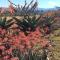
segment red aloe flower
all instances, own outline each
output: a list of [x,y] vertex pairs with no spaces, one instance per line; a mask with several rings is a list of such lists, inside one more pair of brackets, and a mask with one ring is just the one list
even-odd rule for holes
[[21,44],[19,46],[20,51],[23,52],[24,52],[24,48],[25,46]]
[[45,33],[47,34],[51,33],[49,32],[50,30],[48,26],[47,25],[44,29]]
[[4,52],[7,52],[5,53],[12,54],[13,47],[12,49],[12,47]]
[[13,44],[14,45],[17,47],[19,46],[20,41],[18,37],[19,36],[14,36],[13,41],[14,39]]
[[1,44],[3,41],[3,40],[0,36],[0,46]]
[[12,4],[9,6],[9,11],[12,16],[15,12],[15,10]]
[[1,10],[1,14],[4,14],[5,13],[5,9],[3,7]]
[[6,56],[4,56],[3,59],[5,60],[9,60],[10,58],[10,56],[8,55]]
[[24,32],[20,31],[22,32],[19,32],[19,35],[22,37],[20,38],[25,38],[25,36]]
[[11,58],[11,60],[19,60],[19,58],[18,57],[15,57]]
[[3,50],[6,48],[4,46],[0,46],[0,49]]
[[46,47],[49,42],[48,40],[44,39],[40,41],[40,45],[43,47]]
[[4,35],[5,33],[6,35],[6,30],[1,28],[0,29],[0,34]]

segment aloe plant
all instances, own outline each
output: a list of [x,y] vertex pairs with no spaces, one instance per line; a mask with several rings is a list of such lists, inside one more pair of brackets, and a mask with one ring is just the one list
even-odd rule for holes
[[38,22],[40,18],[39,16],[36,20],[36,16],[31,17],[29,16],[23,16],[25,17],[21,20],[14,17],[12,18],[16,20],[16,23],[22,32],[23,31],[25,33],[27,33],[27,31],[32,32],[30,31],[35,31],[38,25]]
[[43,29],[48,28],[49,32],[52,31],[52,26],[55,22],[54,17],[51,17],[47,16],[42,18],[45,20],[40,20],[39,24],[42,29],[45,30]]
[[3,29],[9,29],[7,28],[11,27],[11,25],[15,22],[12,22],[12,19],[8,20],[7,19],[5,16],[4,18],[0,18],[0,27]]
[[55,22],[54,19],[54,17],[53,17],[45,16],[47,17],[42,17],[45,19],[40,21],[42,22],[40,22],[42,27],[48,26],[49,27]]

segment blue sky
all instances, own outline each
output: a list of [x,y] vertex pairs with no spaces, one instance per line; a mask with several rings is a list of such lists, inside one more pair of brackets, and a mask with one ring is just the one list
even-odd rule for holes
[[[38,0],[38,7],[41,8],[52,8],[56,6],[60,6],[60,0]],[[9,5],[9,4],[8,0],[0,0],[0,7],[8,7]],[[26,0],[10,0],[13,2],[18,5],[19,3],[20,5],[24,4],[24,1]],[[28,3],[32,0],[27,0],[27,4]],[[37,0],[33,0],[35,1]]]

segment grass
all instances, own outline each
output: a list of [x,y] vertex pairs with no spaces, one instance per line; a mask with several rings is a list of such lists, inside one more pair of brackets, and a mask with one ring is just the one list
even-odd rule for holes
[[60,28],[56,30],[55,30],[53,35],[52,33],[50,37],[51,39],[55,45],[53,48],[53,51],[54,57],[56,60],[60,60],[60,37],[59,32],[60,34]]

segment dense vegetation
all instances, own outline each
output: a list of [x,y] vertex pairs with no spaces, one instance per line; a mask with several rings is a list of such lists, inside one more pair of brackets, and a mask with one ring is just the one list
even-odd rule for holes
[[[3,10],[0,11],[0,60],[55,60],[55,58],[53,54],[54,54],[54,50],[53,47],[55,47],[54,40],[60,40],[60,24],[58,20],[59,16],[56,16],[56,11],[53,15],[49,16],[47,12],[47,15],[42,14],[38,15],[36,14],[37,2],[37,0],[32,6],[32,4],[34,1],[33,0],[29,3],[31,4],[27,4],[25,0],[25,5],[21,7],[19,7],[19,4],[17,10],[14,6],[13,8],[13,5],[18,6],[16,5],[9,0],[7,1],[9,1],[11,5],[9,7],[7,11]],[[15,13],[16,15],[20,15],[18,16],[23,18],[17,18],[15,15],[14,17]],[[7,19],[6,15],[10,17],[11,15],[11,19]],[[1,17],[2,16],[4,17]]]

